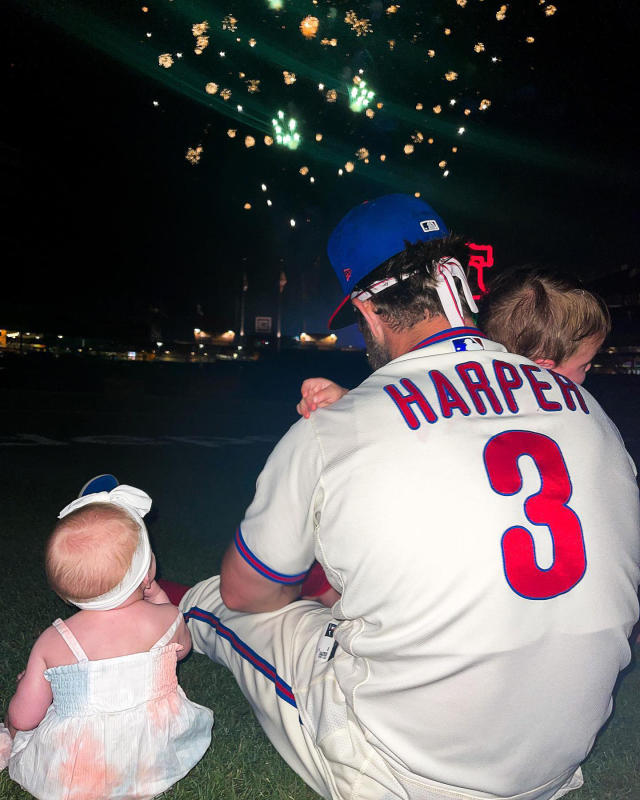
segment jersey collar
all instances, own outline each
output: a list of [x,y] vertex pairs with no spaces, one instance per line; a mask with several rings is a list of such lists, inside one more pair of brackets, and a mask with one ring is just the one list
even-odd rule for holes
[[456,328],[444,329],[423,340],[411,348],[408,352],[412,352],[426,348],[432,345],[436,344],[456,338],[465,337],[469,336],[474,337],[487,338],[476,327],[470,326],[461,326]]

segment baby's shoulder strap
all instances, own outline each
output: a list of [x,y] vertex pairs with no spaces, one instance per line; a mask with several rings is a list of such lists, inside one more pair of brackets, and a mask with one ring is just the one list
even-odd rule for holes
[[172,639],[175,634],[178,627],[183,617],[182,613],[179,609],[176,617],[171,625],[162,637],[153,645],[151,649],[157,649],[162,647],[166,645]]
[[64,622],[60,619],[56,619],[52,624],[64,640],[76,658],[78,662],[84,662],[88,661],[88,657],[76,638]]

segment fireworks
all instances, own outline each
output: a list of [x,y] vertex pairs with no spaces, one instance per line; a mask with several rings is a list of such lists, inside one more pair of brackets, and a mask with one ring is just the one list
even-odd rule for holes
[[186,160],[192,165],[196,165],[200,160],[203,149],[202,145],[199,145],[194,148],[188,148],[185,155]]
[[366,18],[359,18],[353,9],[346,13],[344,20],[345,22],[358,37],[366,36],[372,32],[372,28],[370,23],[370,19]]
[[360,80],[357,85],[352,87],[349,92],[349,105],[352,111],[359,112],[365,109],[369,104],[375,95],[373,91],[368,89],[365,81]]
[[286,119],[283,111],[279,110],[275,118],[271,119],[275,135],[275,141],[279,144],[283,145],[291,149],[295,149],[299,146],[301,139],[300,135],[297,131],[297,122],[295,118]]
[[223,18],[222,23],[222,30],[228,30],[233,32],[237,30],[237,19],[230,14],[228,14]]
[[[370,169],[387,172],[389,181],[399,181],[397,190],[415,193],[416,185],[402,186],[402,161],[412,159],[411,174],[447,176],[454,158],[461,159],[456,143],[473,125],[478,113],[487,111],[502,100],[493,77],[505,64],[513,63],[512,49],[499,52],[506,35],[510,48],[520,47],[521,58],[532,59],[538,55],[531,45],[539,42],[558,9],[544,0],[523,0],[517,15],[510,14],[511,4],[470,3],[466,0],[444,3],[428,26],[419,14],[408,14],[402,3],[391,3],[363,17],[365,5],[339,5],[334,0],[312,1],[316,13],[300,13],[301,6],[277,0],[266,0],[271,12],[241,22],[245,36],[236,36],[240,23],[233,13],[220,14],[216,21],[190,21],[185,30],[182,18],[177,26],[193,44],[193,49],[167,39],[165,31],[150,30],[153,14],[144,15],[148,40],[167,42],[161,55],[146,43],[155,66],[172,71],[171,78],[185,86],[198,71],[208,77],[199,85],[214,99],[205,105],[215,113],[227,115],[227,125],[205,124],[199,145],[186,149],[186,160],[193,165],[201,163],[205,135],[219,140],[206,151],[221,158],[220,135],[238,160],[249,157],[271,185],[274,181],[268,170],[298,174],[311,184],[356,172],[365,176]],[[260,162],[260,153],[275,144],[291,150],[302,147],[303,118],[323,128],[304,141],[304,167],[271,154],[270,161]],[[256,208],[255,199],[245,193],[246,209]],[[273,198],[275,208],[285,208],[286,198]],[[228,102],[238,91],[247,103]],[[382,140],[390,155],[377,152]],[[368,84],[375,65],[375,89]],[[272,117],[265,109],[282,108]],[[251,192],[251,186],[239,187],[240,192]],[[467,67],[472,50],[473,70]],[[386,106],[375,97],[385,95]],[[498,24],[502,38],[495,35]]]
[[319,25],[319,21],[317,17],[309,15],[304,18],[300,23],[299,28],[303,36],[308,39],[314,38],[317,33]]

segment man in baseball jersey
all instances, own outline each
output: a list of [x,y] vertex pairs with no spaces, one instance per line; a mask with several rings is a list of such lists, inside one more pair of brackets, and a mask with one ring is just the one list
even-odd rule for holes
[[[359,320],[374,373],[334,405],[297,422],[276,446],[258,480],[256,494],[224,558],[220,575],[192,587],[181,601],[196,649],[231,669],[270,739],[290,765],[323,797],[366,800],[556,799],[582,784],[580,766],[612,708],[611,693],[618,674],[630,660],[629,635],[638,613],[640,513],[634,467],[613,424],[584,389],[487,339],[469,321],[475,306],[456,252],[460,242],[449,234],[441,218],[423,200],[390,194],[356,207],[343,218],[329,240],[329,257],[347,296],[330,321],[333,328]],[[299,598],[301,581],[316,558],[341,597],[331,609]]]

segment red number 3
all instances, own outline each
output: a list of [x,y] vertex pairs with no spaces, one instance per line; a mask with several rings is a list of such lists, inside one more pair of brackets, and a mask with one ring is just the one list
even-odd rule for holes
[[586,569],[586,556],[580,520],[572,509],[567,506],[572,492],[571,482],[561,450],[553,440],[542,434],[525,431],[511,431],[499,434],[488,441],[484,453],[484,461],[491,488],[501,495],[514,495],[522,490],[523,483],[518,461],[521,456],[528,455],[534,462],[541,478],[541,490],[525,499],[524,511],[531,523],[548,527],[553,543],[553,564],[547,569],[540,568],[536,562],[533,537],[527,528],[514,526],[506,530],[502,538],[502,551],[505,573],[508,583],[516,593],[530,599],[547,599],[570,591],[582,578]]

